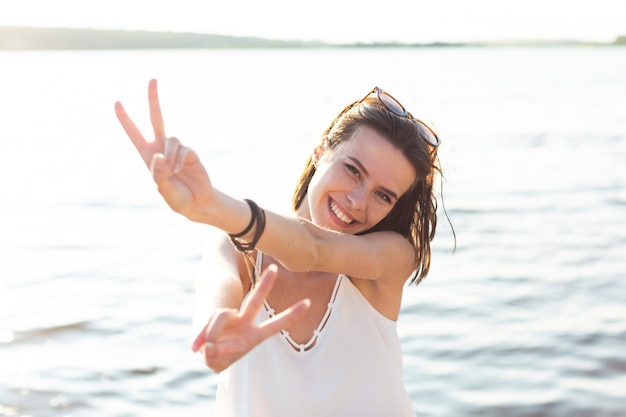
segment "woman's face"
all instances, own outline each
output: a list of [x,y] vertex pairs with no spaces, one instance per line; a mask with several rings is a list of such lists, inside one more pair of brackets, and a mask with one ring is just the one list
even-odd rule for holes
[[317,225],[340,232],[355,234],[369,229],[378,223],[389,213],[400,196],[406,192],[415,180],[416,174],[414,169],[402,152],[397,149],[375,130],[368,126],[361,126],[351,139],[340,143],[335,149],[317,152],[317,169],[310,183],[305,201],[298,210],[298,214],[310,220]]

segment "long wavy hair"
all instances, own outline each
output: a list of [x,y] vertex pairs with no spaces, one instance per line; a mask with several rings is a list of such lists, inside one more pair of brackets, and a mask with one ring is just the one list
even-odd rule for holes
[[[374,97],[349,104],[333,121],[323,133],[325,150],[332,150],[342,142],[350,140],[360,126],[366,125],[374,129],[395,147],[402,152],[414,168],[416,175],[415,182],[397,201],[388,215],[372,228],[358,234],[364,234],[376,231],[392,230],[407,238],[415,250],[415,271],[410,280],[410,284],[418,285],[429,272],[431,257],[430,243],[434,237],[437,224],[437,200],[432,189],[436,173],[442,174],[436,147],[430,146],[423,138],[426,133],[424,127],[410,119],[398,116],[385,109]],[[292,201],[292,207],[294,211],[299,208],[307,193],[310,182],[317,170],[313,153],[308,159],[296,187]]]

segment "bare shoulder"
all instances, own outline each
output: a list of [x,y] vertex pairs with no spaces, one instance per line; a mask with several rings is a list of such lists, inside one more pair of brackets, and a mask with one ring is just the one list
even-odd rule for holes
[[329,254],[329,258],[342,265],[334,265],[338,271],[359,279],[376,281],[380,283],[386,282],[388,286],[393,287],[402,286],[406,280],[416,268],[416,255],[415,250],[408,240],[396,232],[386,231],[381,231],[358,236],[350,236],[335,253]]
[[400,283],[395,282],[367,280],[355,278],[351,278],[351,282],[364,297],[372,307],[389,320],[397,321],[401,306],[404,286]]
[[370,259],[361,258],[364,265],[373,271],[368,275],[362,276],[356,275],[351,277],[351,281],[371,305],[381,314],[391,320],[397,320],[400,311],[403,290],[408,280],[416,267],[416,252],[412,245],[402,236],[394,232],[378,232],[362,236],[362,241],[369,247],[364,253],[372,254]]

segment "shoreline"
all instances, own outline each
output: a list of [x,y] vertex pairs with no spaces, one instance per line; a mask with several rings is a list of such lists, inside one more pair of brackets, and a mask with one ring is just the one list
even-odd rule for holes
[[475,42],[442,42],[420,43],[381,42],[367,43],[343,43],[339,44],[316,41],[285,40],[210,34],[178,32],[161,32],[118,30],[77,29],[69,28],[19,27],[4,26],[0,28],[0,51],[36,50],[113,50],[136,49],[243,49],[338,48],[417,48],[484,47],[600,47],[626,46],[626,36],[620,36],[612,42],[595,42],[576,40],[534,40]]

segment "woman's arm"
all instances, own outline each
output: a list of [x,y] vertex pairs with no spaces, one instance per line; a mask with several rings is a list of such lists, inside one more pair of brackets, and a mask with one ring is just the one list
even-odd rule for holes
[[[318,227],[308,221],[267,212],[266,230],[256,246],[294,271],[322,271],[346,274],[358,278],[377,280],[382,279],[403,282],[415,268],[414,248],[403,238],[394,232],[381,232],[360,236],[338,233]],[[178,139],[166,136],[158,96],[156,81],[152,80],[149,84],[148,94],[151,120],[155,137],[154,141],[147,141],[129,117],[120,103],[116,103],[115,108],[118,119],[150,170],[161,194],[171,208],[191,220],[211,225],[231,234],[243,231],[250,219],[250,207],[243,201],[231,197],[214,188],[204,167],[194,151],[182,145]],[[252,231],[249,236],[244,236],[242,240],[251,239]]]
[[[415,268],[415,251],[407,240],[395,232],[377,232],[360,236],[342,233],[319,227],[307,220],[266,211],[266,227],[256,247],[276,259],[288,269],[299,272],[310,271],[319,271],[345,274],[352,277],[371,280],[388,280],[404,283]],[[242,201],[218,192],[214,201],[205,211],[199,221],[233,233],[238,229],[227,230],[235,219],[238,223],[239,231],[244,229],[251,216],[250,207]],[[247,241],[253,240],[254,228],[241,239]],[[243,208],[244,214],[238,215]]]

